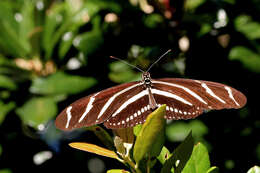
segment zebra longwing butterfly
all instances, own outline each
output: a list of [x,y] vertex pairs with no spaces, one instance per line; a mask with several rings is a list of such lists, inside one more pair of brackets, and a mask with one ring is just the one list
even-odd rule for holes
[[171,50],[170,49],[151,65],[146,72],[120,59],[113,57],[143,72],[141,81],[132,82],[119,85],[82,98],[76,101],[63,110],[58,116],[55,123],[57,128],[64,130],[70,130],[77,128],[103,123],[108,128],[125,128],[134,126],[145,122],[147,116],[160,105],[166,104],[166,113],[165,118],[177,120],[180,119],[189,119],[194,118],[201,114],[205,111],[214,109],[235,108],[242,108],[246,103],[247,99],[242,93],[226,85],[214,82],[187,79],[173,78],[151,79],[149,71],[154,64],[155,64]]
[[194,118],[201,114],[205,111],[215,109],[217,110],[227,108],[242,108],[246,103],[247,99],[242,93],[237,90],[226,85],[214,82],[187,79],[173,78],[151,79],[149,72],[143,72],[141,81],[126,83],[110,88],[82,98],[76,101],[63,110],[56,119],[56,127],[63,130],[71,130],[71,129],[103,123],[108,128],[125,128],[134,126],[145,122],[146,118],[154,109],[163,104],[166,104],[166,113],[165,118],[174,120]]

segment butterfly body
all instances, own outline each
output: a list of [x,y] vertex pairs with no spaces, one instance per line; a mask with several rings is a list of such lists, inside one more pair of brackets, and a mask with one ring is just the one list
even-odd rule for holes
[[235,89],[223,84],[212,82],[197,80],[173,78],[151,79],[149,72],[144,72],[141,81],[127,83],[112,87],[107,89],[80,99],[73,103],[62,111],[56,120],[56,126],[63,130],[69,130],[86,126],[102,123],[108,128],[122,128],[131,127],[145,122],[147,116],[155,109],[162,104],[166,104],[166,113],[165,118],[177,120],[178,119],[187,119],[194,118],[201,114],[205,111],[214,109],[235,108],[240,108],[244,106],[246,102],[246,97],[240,92]]

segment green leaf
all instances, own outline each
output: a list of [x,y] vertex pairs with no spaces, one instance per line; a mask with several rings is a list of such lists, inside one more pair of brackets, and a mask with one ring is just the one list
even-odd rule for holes
[[21,119],[24,123],[33,127],[36,128],[41,124],[44,124],[51,119],[57,114],[57,106],[53,98],[49,97],[36,97],[29,100],[21,107],[16,109],[16,113],[20,116]]
[[0,48],[1,52],[3,52],[7,55],[17,56],[21,57],[25,57],[25,55],[29,53],[30,49],[28,41],[19,37],[19,33],[20,23],[15,20],[16,15],[22,15],[19,13],[14,13],[15,10],[13,9],[14,7],[12,3],[5,1],[0,1],[0,26],[1,30],[0,35]]
[[182,172],[183,173],[191,173],[189,172],[197,173],[201,173],[205,172],[206,173],[210,167],[210,162],[208,153],[207,149],[202,143],[198,143],[194,148],[191,156],[185,167]]
[[191,131],[188,136],[186,138],[172,153],[170,158],[166,160],[161,171],[161,173],[167,173],[171,172],[171,170],[174,166],[174,173],[178,173],[182,172],[183,169],[190,158],[192,153],[194,144],[194,140],[192,136],[192,135]]
[[32,84],[30,88],[31,93],[44,94],[74,94],[79,93],[91,87],[96,84],[96,80],[93,78],[89,77],[85,77],[70,75],[66,74],[62,72],[58,72],[56,73],[51,75],[45,78],[38,78],[34,79]]
[[260,167],[259,166],[255,166],[251,168],[250,168],[247,173],[259,173],[260,171]]
[[205,2],[205,0],[187,0],[185,4],[185,8],[188,10],[194,11],[194,10]]
[[160,14],[154,13],[152,14],[151,14],[147,16],[146,17],[144,21],[144,24],[149,28],[154,28],[158,27],[158,25],[163,23],[163,19],[164,19]]
[[166,105],[163,105],[157,109],[148,116],[145,123],[143,125],[141,130],[136,139],[136,141],[134,146],[133,155],[135,160],[137,164],[143,159],[150,157],[157,157],[160,153],[164,143],[165,137],[165,127],[166,121],[164,118],[166,109]]
[[13,82],[14,81],[9,78],[3,75],[0,75],[0,88],[3,88],[11,90],[15,90],[16,88],[16,84]]
[[122,83],[134,81],[140,80],[141,73],[138,73],[134,72],[132,68],[126,64],[123,63],[118,61],[115,61],[109,65],[109,67],[111,71],[109,74],[109,77],[111,81],[118,83]]
[[107,173],[131,173],[127,171],[122,169],[111,169],[113,170],[108,170]]
[[208,173],[219,173],[219,168],[215,166],[214,166],[210,168],[209,168],[207,172]]
[[46,54],[46,58],[49,59],[52,53],[55,43],[56,40],[53,40],[54,35],[56,30],[61,23],[64,17],[62,14],[63,11],[65,7],[65,4],[63,3],[53,3],[53,4],[48,11],[49,11],[46,16],[45,18],[44,27],[43,25],[42,44],[44,51],[45,49]]
[[229,59],[232,60],[236,60],[240,61],[243,65],[244,67],[253,72],[260,73],[260,55],[245,47],[241,46],[237,46],[232,48],[229,54]]
[[0,111],[1,109],[0,114],[0,125],[4,120],[6,115],[15,107],[15,103],[13,102],[9,102],[8,104],[4,104],[1,100],[0,102]]
[[9,169],[2,169],[1,168],[0,173],[11,173],[13,172]]
[[3,150],[1,144],[0,145],[0,157],[1,155]]
[[192,120],[188,122],[190,123],[181,121],[175,122],[171,124],[166,127],[166,135],[169,140],[173,142],[176,142],[183,141],[189,132],[190,131],[192,130],[193,134],[193,137],[199,139],[201,138],[208,133],[208,129],[206,125],[202,122],[199,120]]
[[260,38],[260,23],[258,22],[253,21],[250,16],[244,15],[239,15],[234,21],[235,26],[236,30],[244,34],[249,40],[258,39]]
[[79,51],[83,52],[86,56],[90,55],[98,50],[102,45],[104,40],[103,39],[102,32],[98,30],[91,30],[93,31],[86,32],[77,36],[75,39],[76,40],[78,40],[74,42],[78,42],[75,46]]
[[164,164],[167,159],[170,159],[168,158],[172,155],[171,154],[168,149],[164,146],[163,147],[160,154],[157,158],[160,162],[160,163]]
[[142,128],[142,124],[137,124],[139,125],[134,126],[133,131],[135,136],[139,136],[138,135],[140,132]]

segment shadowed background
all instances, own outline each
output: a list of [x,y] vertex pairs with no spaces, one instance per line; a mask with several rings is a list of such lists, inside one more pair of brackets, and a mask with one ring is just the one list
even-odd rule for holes
[[229,85],[243,92],[249,98],[246,106],[239,110],[230,110],[212,111],[200,116],[195,120],[179,121],[169,121],[166,131],[167,139],[166,146],[172,151],[186,136],[191,128],[195,140],[204,143],[209,151],[211,164],[220,168],[220,172],[245,172],[250,168],[260,162],[260,152],[259,133],[260,123],[258,107],[260,72],[260,3],[256,0],[241,1],[237,0],[188,0],[184,1],[156,0],[20,0],[0,0],[0,173],[7,172],[41,172],[52,171],[101,173],[108,169],[117,168],[127,169],[120,162],[70,148],[67,144],[74,141],[94,143],[102,146],[102,144],[92,132],[81,129],[71,132],[63,132],[55,128],[54,123],[55,118],[67,105],[84,96],[118,84],[141,79],[141,73],[122,63],[109,58],[112,55],[123,59],[145,70],[161,55],[169,49],[173,50],[150,70],[152,78],[177,77],[215,81]]

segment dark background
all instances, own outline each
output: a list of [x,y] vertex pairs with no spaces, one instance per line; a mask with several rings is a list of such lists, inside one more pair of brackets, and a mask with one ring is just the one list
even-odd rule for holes
[[[99,0],[77,0],[73,1],[49,0],[1,0],[0,7],[0,172],[58,172],[105,172],[105,170],[119,168],[127,169],[124,165],[114,160],[70,148],[67,144],[73,141],[83,141],[103,145],[93,133],[82,129],[71,132],[61,132],[55,128],[54,121],[59,112],[72,102],[88,94],[122,83],[134,80],[140,80],[140,72],[117,61],[110,59],[110,55],[119,57],[143,69],[147,69],[152,62],[169,49],[173,50],[150,70],[152,78],[173,77],[179,77],[213,81],[227,84],[241,91],[247,96],[248,102],[244,108],[237,110],[230,110],[212,111],[198,117],[195,121],[200,123],[192,128],[195,133],[195,139],[204,143],[208,147],[211,165],[219,167],[221,172],[245,172],[255,165],[259,165],[260,157],[259,129],[260,123],[258,111],[260,60],[260,2],[256,0],[241,1],[237,0],[188,0],[184,1],[166,0],[159,1],[133,0]],[[189,125],[193,120],[169,122],[167,130],[167,140],[166,145],[171,152],[184,138],[190,128]],[[49,151],[53,156],[38,166],[33,159],[36,154],[42,151]],[[179,138],[170,135],[174,133],[179,133]],[[76,67],[71,67],[71,63],[76,63]],[[90,167],[94,164],[95,169]]]

